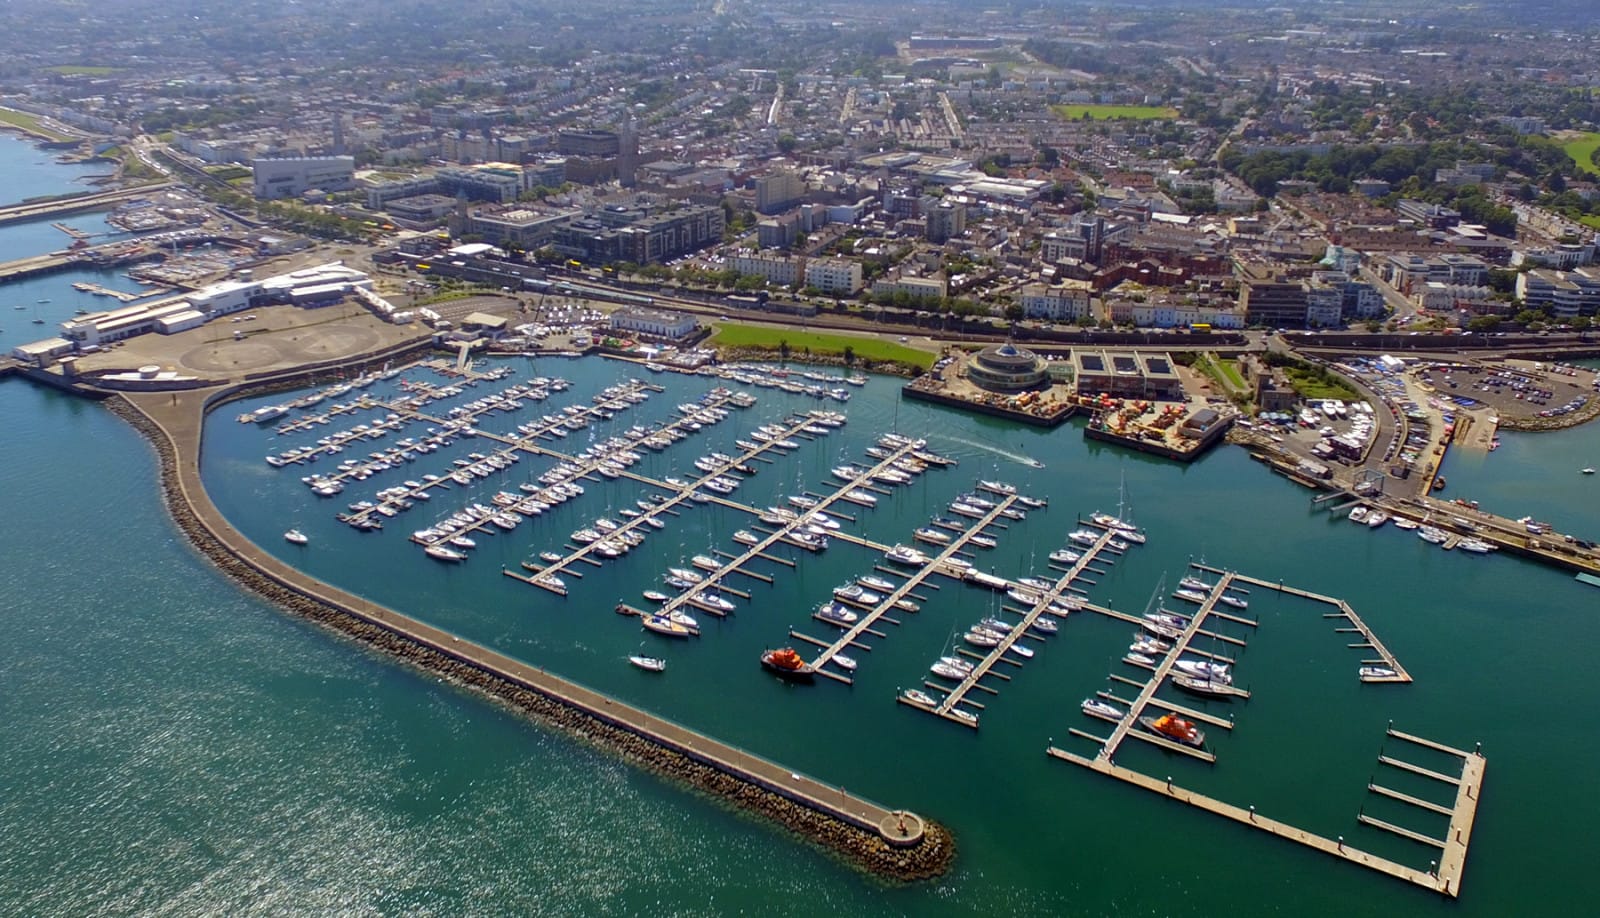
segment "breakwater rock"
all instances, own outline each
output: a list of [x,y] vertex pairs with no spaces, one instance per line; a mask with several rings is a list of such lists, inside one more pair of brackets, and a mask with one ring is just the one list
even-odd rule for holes
[[141,432],[157,451],[164,502],[174,522],[196,548],[231,579],[288,612],[324,626],[381,653],[509,707],[539,723],[746,812],[769,820],[876,876],[895,882],[911,882],[943,875],[953,860],[956,847],[951,833],[940,824],[923,818],[921,842],[909,847],[892,846],[883,835],[786,796],[704,760],[690,756],[640,730],[594,714],[573,703],[535,689],[304,592],[267,573],[223,543],[194,510],[180,480],[177,450],[167,431],[119,395],[104,402],[110,410]]

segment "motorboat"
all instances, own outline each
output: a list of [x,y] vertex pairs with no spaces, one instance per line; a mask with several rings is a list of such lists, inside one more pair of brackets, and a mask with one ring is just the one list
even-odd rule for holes
[[1458,544],[1458,548],[1469,553],[1480,554],[1485,554],[1496,550],[1496,546],[1480,538],[1473,537],[1464,539]]
[[1070,542],[1086,547],[1092,547],[1096,545],[1102,536],[1101,532],[1089,529],[1078,529],[1067,535]]
[[659,673],[664,671],[667,665],[665,660],[653,657],[638,655],[631,655],[627,658],[631,664],[646,671]]
[[1352,521],[1358,523],[1365,523],[1368,512],[1368,508],[1364,505],[1359,505],[1349,511],[1348,518]]
[[936,707],[936,703],[934,699],[925,692],[918,689],[908,689],[901,692],[901,697],[907,701],[919,706],[931,708]]
[[1179,659],[1173,663],[1173,668],[1184,675],[1227,683],[1231,683],[1229,665],[1206,661],[1198,661],[1186,659]]
[[828,602],[819,607],[817,613],[818,617],[832,624],[848,627],[860,620],[857,614],[838,602]]
[[1208,591],[1215,585],[1191,576],[1187,576],[1179,581],[1179,587],[1197,591]]
[[1125,716],[1125,712],[1111,704],[1096,698],[1089,698],[1082,702],[1081,708],[1084,713],[1094,717],[1114,721],[1119,721]]
[[1403,517],[1394,517],[1393,522],[1396,528],[1409,531],[1416,530],[1419,528],[1420,524],[1413,520]]
[[854,672],[858,665],[856,660],[852,657],[842,654],[835,653],[831,659],[842,669],[848,672]]
[[709,572],[714,572],[720,568],[721,564],[713,558],[707,555],[695,555],[691,560],[691,565],[698,569]]
[[809,682],[814,679],[815,669],[805,662],[794,648],[787,647],[763,652],[760,657],[760,662],[763,667],[783,678],[798,681]]
[[735,607],[733,603],[725,598],[721,594],[711,590],[704,590],[691,598],[691,601],[719,612],[725,613],[733,611]]
[[455,535],[447,539],[448,544],[456,548],[464,550],[469,550],[477,547],[477,543],[469,537],[464,535]]
[[1208,597],[1207,594],[1194,590],[1185,588],[1181,588],[1173,593],[1174,598],[1182,599],[1188,601],[1196,603],[1205,603]]
[[1374,529],[1381,527],[1391,519],[1390,515],[1382,510],[1375,508],[1367,514],[1366,524],[1369,528]]
[[660,591],[652,590],[645,590],[642,595],[644,599],[654,602],[665,602],[670,599],[669,595]]
[[838,599],[850,603],[869,606],[875,606],[883,600],[883,595],[867,590],[858,584],[852,584],[844,586],[833,588],[833,595]]
[[1020,643],[1013,643],[1008,649],[1008,651],[1026,659],[1034,657],[1034,650]]
[[886,593],[892,593],[896,588],[895,584],[888,580],[877,576],[868,575],[857,578],[857,583],[864,587]]
[[550,563],[557,563],[561,561],[563,556],[557,552],[551,551],[543,551],[538,554],[540,559]]
[[1041,617],[1035,620],[1030,626],[1031,629],[1045,634],[1056,634],[1059,630],[1057,623],[1050,619]]
[[1194,723],[1169,712],[1158,717],[1142,717],[1138,718],[1139,724],[1156,735],[1193,747],[1200,747],[1204,744],[1205,735]]
[[297,529],[291,529],[284,533],[285,540],[296,545],[305,545],[309,543],[309,537]]
[[930,666],[930,672],[942,678],[958,681],[964,680],[969,673],[945,663],[941,660],[934,663]]
[[1017,494],[1015,486],[1002,482],[987,480],[979,480],[976,487],[980,490],[1006,496]]
[[453,563],[457,563],[465,560],[467,555],[462,552],[442,546],[430,545],[425,548],[425,554],[437,560]]
[[949,534],[932,527],[919,527],[914,531],[913,536],[917,540],[937,545],[948,545],[952,540]]
[[1244,609],[1248,608],[1248,601],[1240,597],[1225,593],[1218,597],[1218,601],[1226,605],[1239,609]]
[[1448,538],[1448,534],[1444,531],[1436,527],[1429,525],[1422,525],[1418,531],[1418,536],[1425,541],[1435,545],[1443,544]]
[[1060,549],[1050,553],[1048,558],[1051,562],[1069,565],[1078,562],[1082,557],[1081,553],[1065,549]]
[[885,553],[887,560],[897,563],[920,566],[928,563],[930,559],[927,555],[916,549],[900,544],[896,544]]
[[1370,678],[1373,679],[1392,678],[1398,675],[1397,671],[1390,667],[1373,665],[1366,665],[1359,668],[1359,674],[1361,678],[1366,679]]

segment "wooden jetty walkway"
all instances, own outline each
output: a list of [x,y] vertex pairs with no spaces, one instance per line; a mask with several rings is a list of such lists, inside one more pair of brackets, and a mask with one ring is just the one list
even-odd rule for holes
[[1108,528],[1093,545],[1080,552],[1080,557],[1055,583],[1050,590],[1042,591],[1039,601],[1023,612],[1022,620],[1014,625],[989,652],[974,664],[972,670],[955,687],[946,689],[932,682],[927,685],[946,692],[944,698],[931,708],[919,704],[903,695],[899,696],[901,702],[944,718],[974,728],[978,726],[977,720],[957,716],[950,713],[974,688],[983,688],[979,681],[993,673],[993,668],[1002,660],[1017,662],[1005,656],[1024,636],[1041,637],[1030,630],[1037,620],[1046,613],[1065,618],[1067,613],[1056,605],[1057,597],[1092,564],[1115,537],[1116,531]]
[[[1355,649],[1369,650],[1377,656],[1361,660],[1363,666],[1382,667],[1392,671],[1393,675],[1381,673],[1359,675],[1361,682],[1376,683],[1411,683],[1413,679],[1405,668],[1347,602],[1341,599],[1242,574],[1235,574],[1234,579],[1255,586],[1330,605],[1339,611],[1324,614],[1328,618],[1345,618],[1362,640],[1349,645]],[[1191,568],[1221,574],[1223,570],[1200,563],[1191,563]]]
[[1431,872],[1401,864],[1346,844],[1341,838],[1331,839],[1258,813],[1251,807],[1247,809],[1212,798],[1173,783],[1120,766],[1101,756],[1086,758],[1051,745],[1045,750],[1049,755],[1248,826],[1453,898],[1459,895],[1460,881],[1483,772],[1483,756],[1470,753],[1460,785],[1465,804],[1456,806],[1451,823],[1451,834],[1437,867]]
[[[662,605],[659,614],[669,614],[685,605],[689,605],[705,610],[704,604],[695,602],[702,592],[715,586],[731,573],[742,572],[745,565],[756,559],[774,559],[768,550],[776,544],[784,543],[794,530],[806,524],[809,515],[822,511],[842,494],[903,457],[913,449],[907,445],[893,453],[855,481],[846,485],[835,494],[820,500],[817,506],[796,513],[794,518],[767,532],[753,545],[744,546],[742,551],[714,572],[706,574],[701,582],[694,584]],[[760,514],[755,508],[729,501],[721,501],[725,505],[732,506],[752,514]],[[844,681],[849,679],[834,673],[823,671],[823,675]],[[743,458],[754,456],[759,450],[746,451]],[[863,544],[876,545],[857,536],[856,541]],[[758,446],[768,447],[780,437]],[[796,431],[805,425],[795,425]],[[830,533],[829,538],[839,533]]]
[[[875,606],[862,615],[832,642],[825,642],[790,630],[790,636],[822,647],[821,651],[809,664],[820,674],[848,683],[851,679],[823,669],[824,665],[850,646],[871,650],[869,646],[858,639],[865,634],[882,634],[871,627],[888,612],[897,608],[897,603],[908,598],[926,579],[937,573],[960,577],[950,573],[944,562],[957,555],[973,536],[998,518],[1016,502],[1016,496],[1012,496],[996,502],[976,524],[954,539],[924,565],[903,575],[905,579]],[[909,453],[913,447],[905,445],[904,450]],[[882,460],[886,464],[893,460]]]
[[[1115,723],[1112,733],[1104,738],[1074,727],[1067,730],[1071,736],[1100,744],[1092,759],[1058,747],[1052,741],[1045,751],[1052,757],[1066,761],[1396,878],[1454,897],[1458,895],[1486,763],[1480,752],[1469,752],[1389,728],[1387,737],[1460,758],[1460,773],[1448,774],[1419,766],[1393,755],[1379,754],[1379,766],[1422,776],[1455,790],[1455,798],[1448,805],[1368,781],[1368,792],[1450,821],[1445,838],[1439,838],[1359,812],[1356,823],[1435,849],[1439,854],[1427,870],[1405,865],[1346,844],[1342,836],[1332,839],[1256,813],[1254,806],[1243,808],[1174,784],[1115,764],[1114,756],[1122,741],[1130,736],[1204,761],[1215,762],[1214,754],[1134,730],[1139,714],[1151,706],[1231,731],[1233,722],[1155,696],[1181,653],[1202,654],[1188,645],[1202,632],[1201,623],[1211,615],[1251,626],[1254,622],[1214,609],[1221,595],[1241,582],[1331,604],[1341,611],[1328,615],[1348,618],[1356,632],[1369,637],[1368,644],[1404,678],[1388,678],[1380,681],[1411,681],[1344,601],[1202,564],[1191,564],[1195,569],[1221,575],[1199,610],[1143,684],[1114,674],[1110,680],[1141,689],[1133,700],[1105,691],[1096,692],[1101,699],[1125,707],[1123,716],[1087,711],[1088,716]],[[1122,613],[1085,604],[1088,609],[1119,618],[1131,618]]]
[[1149,733],[1137,732],[1133,728],[1138,725],[1138,718],[1170,675],[1175,663],[1188,649],[1189,643],[1203,630],[1202,625],[1211,614],[1219,599],[1233,583],[1234,575],[1224,571],[1220,580],[1212,586],[1205,600],[1172,644],[1172,648],[1157,663],[1151,676],[1145,683],[1109,736],[1101,740],[1101,748],[1096,758],[1112,761],[1120,744],[1129,737],[1152,743],[1163,748],[1209,762],[1215,762],[1215,756],[1209,752],[1172,741]]
[[[659,513],[670,513],[692,500],[706,481],[729,473],[732,467],[761,452],[776,448],[777,437],[735,457],[681,487],[671,485],[663,481],[625,471],[618,475],[654,486],[667,492],[668,497],[640,516],[629,519],[608,536],[634,531],[649,525],[647,521]],[[719,609],[700,600],[700,594],[719,585],[723,577],[758,552],[753,550],[739,560],[703,577],[701,581],[671,600],[659,610],[659,614],[667,614],[686,605],[711,614],[723,614]],[[507,575],[564,595],[563,590],[544,577],[557,576],[576,562],[587,559],[596,551],[599,541],[576,547],[560,560],[538,568],[538,576],[526,577],[507,569]],[[762,549],[785,535],[791,526],[761,542]],[[583,477],[600,464],[596,461],[583,466],[584,471],[573,477]],[[719,501],[725,505],[731,505],[755,513],[754,508],[728,501]],[[791,425],[796,431],[809,420]]]

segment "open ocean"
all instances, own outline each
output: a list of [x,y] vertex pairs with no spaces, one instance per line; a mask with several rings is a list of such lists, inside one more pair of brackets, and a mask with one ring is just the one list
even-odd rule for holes
[[[889,888],[791,836],[290,617],[232,586],[190,548],[162,511],[152,450],[102,407],[14,380],[0,386],[1,607],[11,633],[0,645],[0,915],[169,914],[600,914],[1477,915],[1585,913],[1600,734],[1585,728],[1600,593],[1562,572],[1509,557],[1446,553],[1390,526],[1375,532],[1310,508],[1310,494],[1226,446],[1187,468],[1082,440],[1080,420],[1048,433],[897,399],[898,380],[875,378],[846,405],[847,427],[761,469],[734,497],[759,507],[826,484],[827,471],[893,427],[962,462],[924,474],[850,527],[881,542],[901,541],[978,478],[1003,478],[1052,503],[1002,532],[979,566],[1010,577],[1040,571],[1083,511],[1114,510],[1124,480],[1135,518],[1150,534],[1091,588],[1091,600],[1138,614],[1163,576],[1170,591],[1191,558],[1347,599],[1418,680],[1410,686],[1362,686],[1355,677],[1361,653],[1311,604],[1257,589],[1248,613],[1262,622],[1235,669],[1256,697],[1233,705],[1235,731],[1212,730],[1213,766],[1127,743],[1118,762],[1405,863],[1426,868],[1429,849],[1356,824],[1358,810],[1436,834],[1443,819],[1403,811],[1364,792],[1381,750],[1437,765],[1433,756],[1383,743],[1385,724],[1488,755],[1487,780],[1457,903],[1045,757],[1049,740],[1087,754],[1068,727],[1103,733],[1077,706],[1117,671],[1130,626],[1076,614],[990,697],[976,733],[893,703],[896,688],[916,685],[958,631],[996,608],[989,592],[947,581],[864,653],[855,685],[786,686],[761,672],[755,656],[796,629],[824,637],[809,610],[879,559],[844,543],[740,586],[755,596],[692,642],[664,644],[610,611],[691,555],[735,547],[727,536],[750,520],[732,509],[689,507],[635,553],[581,579],[565,600],[500,575],[499,567],[562,544],[579,525],[629,506],[642,488],[626,481],[586,483],[588,494],[507,534],[486,535],[466,565],[440,566],[404,537],[449,511],[539,474],[551,461],[526,457],[497,480],[442,492],[372,535],[335,522],[338,509],[486,445],[471,439],[320,501],[297,481],[305,468],[270,469],[263,456],[372,418],[370,414],[287,436],[233,419],[266,399],[229,404],[209,420],[202,467],[219,506],[256,543],[339,585],[869,797],[946,822],[960,846],[954,870],[936,882]],[[1600,459],[1600,425],[1554,434],[1503,434],[1499,452],[1448,459],[1449,492],[1515,517],[1528,513],[1589,537],[1600,533],[1600,483],[1575,471]],[[653,476],[693,473],[691,460],[813,401],[760,388],[758,405],[634,467]],[[602,360],[544,359],[462,400],[536,374],[571,378],[574,387],[516,418],[498,414],[479,425],[495,431],[589,397],[623,371]],[[668,416],[715,381],[652,375],[667,391],[599,426],[600,436]],[[9,259],[58,246],[47,224],[0,228],[0,254]],[[16,285],[0,292],[5,347],[51,332],[12,334]],[[641,647],[670,659],[667,673],[651,677],[624,662]],[[0,137],[0,177],[38,153]],[[1442,800],[1423,780],[1384,774],[1379,783]],[[313,539],[303,550],[281,540],[292,525]]]

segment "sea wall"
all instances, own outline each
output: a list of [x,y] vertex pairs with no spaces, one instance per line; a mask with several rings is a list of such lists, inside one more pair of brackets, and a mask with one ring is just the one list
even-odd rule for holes
[[[754,815],[768,819],[877,876],[904,883],[940,876],[955,857],[955,841],[947,829],[932,820],[918,819],[923,838],[913,846],[892,845],[866,818],[867,808],[850,814],[803,790],[787,787],[787,771],[775,780],[773,765],[533,668],[537,676],[516,677],[496,653],[458,640],[390,610],[363,603],[305,575],[285,575],[251,552],[231,547],[212,526],[226,529],[226,523],[206,520],[195,504],[214,514],[208,498],[191,494],[198,479],[198,432],[180,458],[174,435],[134,403],[119,395],[105,401],[110,409],[144,435],[158,453],[163,499],[178,528],[222,573],[286,611],[322,625],[379,652],[517,710],[529,718]],[[214,400],[219,403],[239,395],[231,391]],[[882,815],[881,808],[869,804],[873,818]],[[794,774],[795,783],[815,784]]]

